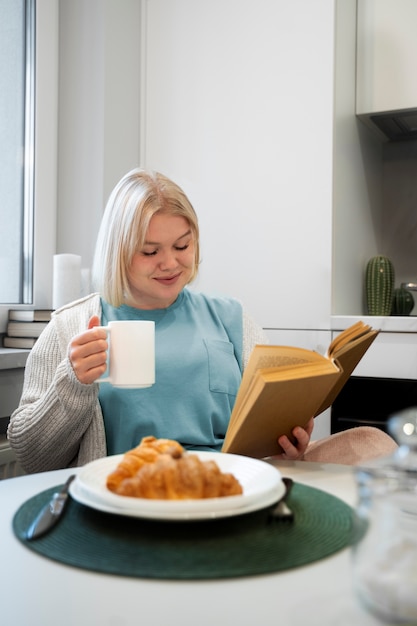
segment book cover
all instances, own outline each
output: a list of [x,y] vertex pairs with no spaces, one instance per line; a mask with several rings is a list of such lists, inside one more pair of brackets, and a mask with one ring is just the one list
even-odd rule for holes
[[17,321],[34,322],[32,321],[43,322],[50,321],[53,309],[29,309],[25,310],[21,309],[10,309],[8,313],[8,319],[12,321]]
[[7,325],[7,335],[10,337],[25,337],[38,338],[43,330],[46,328],[49,322],[33,322],[13,321],[9,321]]
[[278,437],[284,434],[292,439],[291,432],[296,425],[305,426],[312,416],[316,417],[331,405],[354,369],[374,340],[379,332],[359,322],[338,335],[330,345],[326,355],[321,355],[315,351],[289,346],[257,345],[254,349],[244,372],[225,438],[222,451],[261,458],[278,454],[282,451],[277,441]]

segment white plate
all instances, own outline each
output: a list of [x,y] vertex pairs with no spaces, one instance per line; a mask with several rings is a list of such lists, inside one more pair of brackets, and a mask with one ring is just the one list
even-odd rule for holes
[[80,503],[101,511],[135,517],[165,520],[191,520],[212,519],[232,516],[255,511],[273,504],[285,494],[285,488],[279,470],[263,461],[238,455],[210,452],[191,452],[197,454],[202,461],[215,460],[222,472],[230,472],[238,479],[243,489],[243,494],[219,498],[210,498],[198,500],[155,500],[122,496],[112,493],[106,486],[106,478],[115,468],[124,455],[118,455],[102,458],[85,465],[71,484],[70,489],[71,496]]

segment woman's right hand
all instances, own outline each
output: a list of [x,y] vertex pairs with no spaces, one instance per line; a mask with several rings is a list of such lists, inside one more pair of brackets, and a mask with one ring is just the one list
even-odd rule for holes
[[106,372],[107,351],[108,345],[106,331],[101,328],[97,328],[100,324],[100,320],[98,316],[92,316],[89,322],[87,330],[74,337],[69,344],[69,357],[72,367],[77,378],[82,384],[91,384]]
[[304,428],[297,426],[293,429],[292,433],[295,438],[295,443],[291,442],[288,437],[284,435],[278,438],[278,442],[281,446],[283,450],[282,454],[276,455],[276,458],[287,460],[299,460],[303,458],[309,444],[314,425],[314,419],[312,416],[307,424]]

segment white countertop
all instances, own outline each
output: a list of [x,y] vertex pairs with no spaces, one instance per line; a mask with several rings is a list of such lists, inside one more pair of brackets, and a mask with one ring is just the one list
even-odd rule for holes
[[29,354],[30,350],[22,349],[16,349],[6,348],[0,347],[0,369],[10,369],[23,368],[25,367],[27,358]]
[[343,316],[333,315],[331,318],[331,330],[343,330],[349,327],[358,321],[362,321],[373,328],[382,332],[417,333],[417,316],[369,316],[365,315],[361,316],[354,315],[350,316]]
[[[13,515],[21,504],[31,496],[47,488],[61,483],[74,470],[61,470],[0,481],[1,514],[0,519],[0,589],[3,600],[0,615],[1,622],[8,626],[22,626],[28,624],[48,626],[134,626],[143,623],[147,626],[215,626],[273,624],[285,626],[378,626],[380,622],[364,611],[354,596],[351,583],[350,549],[346,549],[316,563],[276,574],[209,581],[175,581],[140,579],[94,573],[64,565],[38,555],[28,549],[15,538],[11,525]],[[356,503],[356,488],[352,471],[349,466],[296,462],[278,462],[277,466],[285,476],[291,476],[297,481],[329,492],[351,505]]]

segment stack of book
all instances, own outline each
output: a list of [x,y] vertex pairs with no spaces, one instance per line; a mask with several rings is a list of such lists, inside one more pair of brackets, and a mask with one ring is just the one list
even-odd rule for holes
[[29,310],[11,309],[8,313],[7,331],[3,341],[3,346],[7,348],[21,348],[28,349],[32,348],[40,334],[45,329],[51,318],[52,309],[33,309]]

